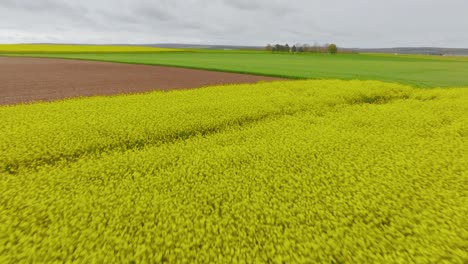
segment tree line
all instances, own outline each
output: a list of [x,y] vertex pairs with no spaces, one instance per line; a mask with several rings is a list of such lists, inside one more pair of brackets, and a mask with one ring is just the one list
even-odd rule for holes
[[268,44],[265,48],[265,50],[273,52],[280,52],[301,53],[305,52],[314,53],[325,53],[334,54],[338,53],[338,48],[336,44],[314,45],[302,44],[298,44],[291,46],[287,44],[283,45],[279,44]]

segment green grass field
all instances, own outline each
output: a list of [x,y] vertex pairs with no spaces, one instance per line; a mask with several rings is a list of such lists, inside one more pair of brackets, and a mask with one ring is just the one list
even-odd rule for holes
[[115,54],[27,54],[32,56],[72,58],[130,63],[165,65],[257,74],[295,78],[330,79],[344,79],[377,80],[407,84],[418,87],[461,87],[468,86],[468,58],[427,56],[375,54],[341,54],[337,55],[311,54],[296,55],[286,54],[273,54],[265,52],[215,51],[199,51],[194,50],[190,52],[175,52],[144,54],[127,53]]
[[[0,107],[0,263],[39,262],[124,263],[228,263],[241,261],[255,263],[465,263],[468,259],[468,206],[468,158],[467,154],[468,88],[423,89],[374,81],[294,81],[246,85],[213,87],[187,91],[159,92],[137,95],[66,100],[60,102]],[[240,67],[244,58],[251,58],[250,62],[244,62],[246,70],[260,70],[255,58],[261,58],[266,71],[296,74],[293,68],[312,60],[327,61],[342,60],[345,65],[349,57],[293,57],[264,55],[240,57],[225,62]],[[110,56],[101,58],[170,62],[174,64],[195,63],[198,57],[178,54],[174,56]],[[461,62],[415,60],[400,63],[400,78],[404,78],[405,67],[428,64],[456,68]],[[454,79],[428,79],[425,83],[454,84],[466,80],[455,72]],[[363,55],[355,68],[383,62],[376,57]],[[268,59],[290,61],[288,65],[268,67]],[[218,65],[219,55],[205,57],[204,65]],[[396,58],[387,60],[387,69],[397,68]],[[314,69],[303,69],[302,74],[312,73]],[[421,73],[418,78],[429,75]]]

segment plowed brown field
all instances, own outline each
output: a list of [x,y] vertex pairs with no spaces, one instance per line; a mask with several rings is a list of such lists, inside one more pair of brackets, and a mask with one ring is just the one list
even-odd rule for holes
[[146,92],[156,90],[188,89],[212,85],[243,83],[255,83],[261,81],[269,81],[280,80],[280,78],[241,74],[158,66],[138,65],[74,60],[37,58],[8,57],[0,57],[0,105],[40,101],[50,101],[74,97],[104,95],[111,95]]

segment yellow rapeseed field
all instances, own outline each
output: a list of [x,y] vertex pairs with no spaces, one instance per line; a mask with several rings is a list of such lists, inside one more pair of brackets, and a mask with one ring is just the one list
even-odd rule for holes
[[44,53],[48,54],[61,53],[129,53],[127,52],[136,53],[140,52],[145,53],[159,52],[176,51],[183,51],[180,49],[160,48],[152,47],[137,46],[97,45],[71,45],[49,44],[0,44],[0,53],[6,53],[13,54],[17,53],[22,54],[35,53],[33,54]]
[[212,87],[194,90],[68,100],[59,102],[0,107],[0,263],[63,262],[96,263],[233,263],[466,263],[468,259],[468,157],[467,152],[468,88],[424,89],[375,81],[315,81],[311,80]]

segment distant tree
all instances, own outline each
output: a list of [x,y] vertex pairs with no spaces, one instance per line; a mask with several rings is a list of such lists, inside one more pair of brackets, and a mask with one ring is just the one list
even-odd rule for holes
[[294,54],[295,53],[297,52],[297,48],[296,45],[294,45],[291,50]]
[[311,48],[311,52],[317,53],[321,52],[321,48],[319,44],[315,43],[314,44]]
[[274,46],[274,51],[282,51],[282,49],[281,45],[277,44]]
[[329,44],[328,47],[328,51],[329,53],[334,55],[335,54],[338,52],[338,48],[337,48],[336,44]]
[[292,46],[292,47],[287,44],[282,45],[280,44],[268,44],[265,48],[265,50],[275,52],[285,52],[296,53],[300,52],[300,53],[304,52],[323,53],[327,53],[334,54],[338,53],[338,47],[334,44],[324,44],[314,43],[313,46],[308,44],[303,44],[297,43]]

